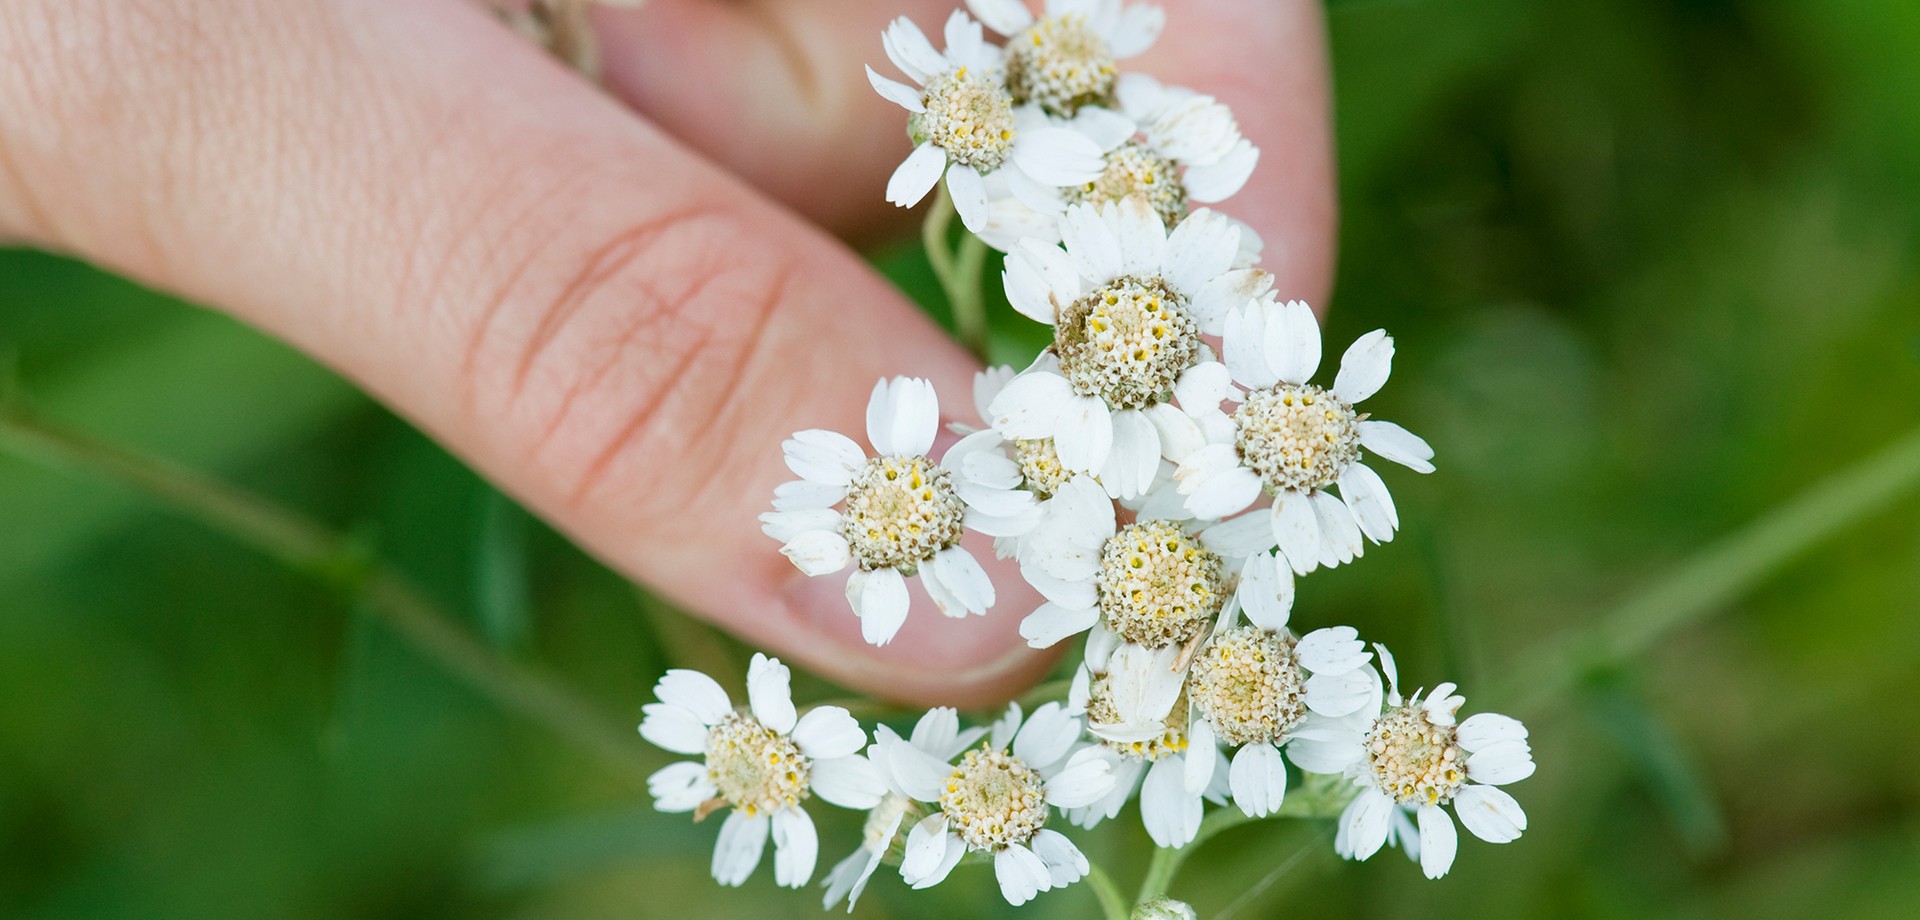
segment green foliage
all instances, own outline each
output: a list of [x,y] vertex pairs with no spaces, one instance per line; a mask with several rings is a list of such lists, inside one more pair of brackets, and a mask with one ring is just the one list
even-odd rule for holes
[[[1342,259],[1329,342],[1386,325],[1403,345],[1380,411],[1431,437],[1442,471],[1392,480],[1410,539],[1302,584],[1300,623],[1348,622],[1395,647],[1410,683],[1467,676],[1470,705],[1498,710],[1530,689],[1503,684],[1540,644],[1582,627],[1692,555],[1920,425],[1920,56],[1920,8],[1890,0],[1714,0],[1700,3],[1353,0],[1332,13],[1342,173]],[[650,813],[636,773],[567,744],[473,691],[338,585],[294,571],[101,479],[62,476],[0,456],[0,915],[30,917],[501,917],[816,916],[813,896],[776,891],[764,870],[741,891],[719,890],[706,876],[714,826]],[[1533,723],[1540,774],[1516,789],[1533,822],[1524,839],[1499,849],[1468,839],[1449,879],[1431,884],[1393,854],[1344,865],[1307,828],[1231,827],[1185,867],[1170,891],[1199,912],[1382,917],[1899,917],[1920,897],[1919,737],[1893,702],[1920,696],[1920,533],[1908,498],[1776,572],[1710,619],[1636,649],[1625,682],[1583,683],[1584,701]],[[266,496],[350,535],[512,660],[535,664],[628,723],[668,663],[743,663],[738,645],[643,597],[494,493],[428,441],[323,369],[238,325],[50,256],[0,251],[0,341],[37,409],[104,440],[160,455]],[[1006,915],[986,871],[966,867],[932,899],[878,878],[858,916]],[[1126,891],[1147,872],[1148,845],[1130,810],[1089,849]],[[1040,334],[994,302],[994,355],[1030,355]],[[1041,897],[1022,917],[1096,916],[1094,894],[1085,887]],[[918,296],[935,290],[924,258],[903,249],[879,261]],[[857,838],[857,818],[822,814],[823,869]],[[1262,168],[1286,168],[1286,144],[1269,142]]]

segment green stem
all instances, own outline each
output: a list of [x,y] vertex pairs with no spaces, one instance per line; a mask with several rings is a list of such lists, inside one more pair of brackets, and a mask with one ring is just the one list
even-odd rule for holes
[[0,408],[0,451],[55,469],[101,474],[119,481],[232,538],[359,599],[397,633],[477,691],[609,761],[635,770],[646,769],[649,761],[642,748],[593,706],[540,674],[499,657],[393,570],[370,560],[352,541],[287,509],[177,465],[89,439],[34,418],[16,404]]
[[1592,675],[1629,660],[1648,649],[1659,637],[1722,609],[1797,556],[1920,487],[1920,431],[1912,432],[1860,463],[1832,475],[1738,531],[1707,547],[1585,629],[1551,640],[1522,658],[1522,668],[1496,695],[1513,701],[1516,712],[1542,708]]
[[922,227],[922,241],[930,264],[952,312],[957,336],[963,345],[983,362],[987,360],[988,330],[984,304],[981,294],[981,272],[987,247],[974,235],[963,231],[957,251],[951,242],[950,226],[955,213],[950,197],[944,185],[939,185]]
[[1278,810],[1262,818],[1252,818],[1236,807],[1221,808],[1207,815],[1191,841],[1179,848],[1159,848],[1154,851],[1135,902],[1137,905],[1167,894],[1173,880],[1188,857],[1219,833],[1244,824],[1271,818],[1328,818],[1337,816],[1347,803],[1351,789],[1342,777],[1310,775],[1300,787],[1289,794]]
[[1128,920],[1130,911],[1124,898],[1112,878],[1097,864],[1090,864],[1088,881],[1100,905],[1106,920]]

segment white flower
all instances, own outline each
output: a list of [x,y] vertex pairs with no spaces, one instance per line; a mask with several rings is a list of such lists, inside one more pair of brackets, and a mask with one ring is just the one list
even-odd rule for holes
[[1052,115],[1072,116],[1084,105],[1106,105],[1113,99],[1118,61],[1142,53],[1156,40],[1164,24],[1164,12],[1157,7],[1110,0],[1047,0],[1043,16],[1036,18],[1022,0],[967,0],[968,8],[991,29],[1008,38],[1005,54],[1009,88],[1017,104],[1032,103]]
[[888,58],[918,86],[896,82],[867,67],[868,80],[879,94],[910,112],[909,132],[917,147],[891,176],[886,199],[902,207],[917,205],[945,174],[954,206],[968,230],[979,232],[990,218],[989,193],[983,177],[1003,173],[1011,184],[1051,188],[1087,182],[1100,173],[1100,151],[1091,140],[1071,130],[1051,125],[1039,110],[1017,105],[1008,89],[999,49],[984,42],[979,24],[956,10],[945,24],[946,52],[936,51],[920,29],[904,17],[894,21],[881,36]]
[[917,890],[939,884],[969,850],[990,854],[1004,898],[1017,907],[1041,892],[1070,884],[1088,874],[1089,862],[1066,836],[1045,827],[1052,807],[1071,810],[1105,797],[1113,785],[1111,757],[1096,746],[1078,744],[1084,723],[1055,702],[1039,707],[1024,724],[1017,704],[992,726],[988,743],[963,753],[958,764],[951,763],[952,753],[940,757],[943,746],[925,744],[903,740],[882,725],[868,754],[876,766],[912,799],[937,806],[938,810],[918,822],[909,833],[901,867],[902,878]]
[[859,753],[867,735],[847,711],[835,706],[818,706],[800,717],[791,699],[789,670],[777,660],[756,653],[747,676],[749,707],[736,710],[720,685],[702,672],[678,669],[668,671],[655,686],[657,702],[646,705],[639,731],[649,742],[676,753],[703,756],[703,760],[678,762],[653,773],[647,782],[657,810],[665,812],[695,812],[697,820],[722,807],[731,809],[721,828],[712,861],[712,875],[723,885],[738,886],[756,869],[769,836],[775,841],[775,881],[786,887],[804,887],[814,871],[818,843],[814,825],[801,804],[812,795],[846,808],[873,808],[887,789],[871,763]]
[[1031,647],[1044,648],[1101,623],[1121,640],[1154,649],[1192,644],[1209,632],[1230,596],[1229,577],[1239,564],[1209,547],[1188,522],[1143,518],[1124,526],[1119,525],[1113,503],[1091,479],[1081,475],[1068,482],[1052,498],[1049,516],[1023,541],[1022,574],[1046,600],[1023,620],[1020,629]]
[[1100,210],[1083,204],[1068,209],[1062,226],[1066,249],[1026,240],[1007,256],[1004,283],[1010,302],[1020,313],[1054,327],[1054,344],[1028,369],[1006,385],[990,405],[989,422],[1008,439],[1052,439],[1061,464],[1068,470],[1097,474],[1112,498],[1138,496],[1151,484],[1161,456],[1177,461],[1199,446],[1199,428],[1168,400],[1194,383],[1188,373],[1211,357],[1200,335],[1218,333],[1230,308],[1264,292],[1272,280],[1264,271],[1234,268],[1239,230],[1229,218],[1204,210],[1187,217],[1170,233],[1145,203],[1130,199]]
[[[1429,879],[1443,877],[1455,859],[1458,833],[1444,806],[1451,803],[1462,824],[1477,837],[1495,844],[1516,840],[1527,827],[1527,816],[1512,796],[1497,787],[1528,778],[1535,770],[1524,724],[1504,715],[1481,713],[1456,722],[1456,714],[1464,702],[1452,683],[1441,683],[1424,695],[1417,690],[1402,701],[1394,661],[1384,648],[1376,645],[1389,684],[1383,710],[1377,697],[1363,734],[1327,742],[1327,760],[1350,759],[1348,771],[1361,791],[1340,816],[1335,848],[1345,858],[1367,860],[1393,836],[1401,837]],[[1417,835],[1406,822],[1409,815],[1417,827]]]
[[1259,150],[1242,136],[1230,108],[1213,98],[1181,87],[1169,87],[1142,73],[1122,76],[1117,86],[1118,110],[1139,126],[1140,139],[1107,153],[1107,170],[1101,181],[1107,187],[1094,190],[1101,197],[1129,191],[1154,198],[1157,211],[1173,225],[1191,203],[1212,204],[1225,200],[1242,189],[1258,162]]
[[[985,734],[985,728],[960,729],[956,712],[950,708],[936,708],[927,712],[918,720],[910,739],[902,739],[885,725],[877,727],[874,757],[880,758],[875,767],[888,791],[866,817],[863,845],[837,865],[829,875],[823,906],[830,909],[844,896],[850,912],[871,875],[900,835],[903,825],[917,820],[923,811],[910,795],[890,767],[895,758],[880,755],[898,745],[907,745],[936,760],[949,761]],[[920,762],[921,758],[909,757],[909,765]]]
[[[1197,383],[1180,394],[1182,407],[1200,419],[1208,444],[1184,457],[1176,475],[1195,515],[1227,518],[1252,504],[1264,490],[1275,497],[1271,509],[1271,537],[1296,573],[1305,574],[1320,565],[1336,566],[1363,553],[1362,535],[1378,543],[1390,540],[1400,524],[1393,501],[1380,477],[1361,460],[1361,447],[1422,473],[1431,472],[1433,451],[1423,440],[1392,423],[1368,418],[1353,407],[1378,391],[1390,375],[1394,341],[1381,329],[1362,335],[1345,353],[1331,390],[1308,383],[1321,361],[1320,329],[1305,303],[1256,300],[1234,309],[1226,316],[1223,340],[1224,373],[1214,366],[1192,373]],[[1239,403],[1229,416],[1217,408],[1224,399]],[[1339,499],[1325,490],[1338,485]]]
[[[1376,684],[1367,665],[1370,657],[1352,627],[1326,627],[1297,638],[1288,630],[1286,606],[1242,602],[1251,624],[1237,627],[1233,616],[1224,617],[1219,629],[1194,658],[1186,689],[1196,715],[1192,718],[1188,789],[1198,791],[1212,775],[1218,745],[1240,746],[1231,759],[1228,781],[1234,803],[1250,816],[1262,817],[1280,808],[1286,791],[1286,773],[1281,754],[1283,746],[1290,752],[1304,738],[1317,737],[1315,720],[1349,717],[1374,698]],[[1248,570],[1272,565],[1271,556],[1249,559]],[[1309,771],[1341,773],[1344,763],[1327,771]]]
[[1074,824],[1088,828],[1117,815],[1137,790],[1142,823],[1157,846],[1176,848],[1191,842],[1200,827],[1206,797],[1224,803],[1226,771],[1217,769],[1207,782],[1190,789],[1186,783],[1190,709],[1183,699],[1186,670],[1183,649],[1175,645],[1156,650],[1121,642],[1103,627],[1097,626],[1090,632],[1084,662],[1076,673],[1069,696],[1070,711],[1087,714],[1089,731],[1103,747],[1119,758],[1114,790],[1101,800],[1068,813]]
[[[963,478],[957,484],[952,471],[927,459],[938,428],[939,405],[931,383],[905,376],[876,384],[866,415],[868,438],[880,456],[869,459],[856,443],[842,434],[816,429],[798,432],[782,445],[788,467],[803,479],[777,488],[773,511],[760,515],[764,533],[784,543],[780,551],[809,576],[827,575],[854,566],[846,591],[851,608],[861,618],[863,638],[876,646],[889,643],[904,621],[910,604],[905,578],[915,574],[942,614],[956,617],[984,613],[995,601],[994,587],[975,557],[959,546],[964,527],[977,521],[975,508],[1012,512],[1033,502],[1032,495]],[[844,512],[832,507],[844,501]]]

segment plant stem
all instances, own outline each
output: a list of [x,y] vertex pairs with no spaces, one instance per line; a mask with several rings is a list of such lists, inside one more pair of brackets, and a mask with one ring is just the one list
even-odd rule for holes
[[1350,788],[1341,777],[1311,777],[1286,798],[1278,810],[1262,818],[1250,817],[1237,807],[1221,808],[1207,815],[1202,821],[1194,838],[1185,845],[1177,848],[1158,848],[1154,851],[1135,902],[1137,906],[1155,898],[1165,896],[1184,862],[1191,854],[1217,834],[1240,825],[1270,818],[1326,818],[1338,815],[1348,801]]
[[1109,875],[1097,864],[1090,864],[1088,881],[1101,907],[1106,920],[1128,920],[1130,911],[1117,886]]
[[16,405],[0,406],[0,451],[52,468],[101,474],[117,480],[199,522],[366,603],[391,629],[481,694],[611,762],[637,771],[649,768],[644,751],[598,709],[542,675],[498,656],[394,570],[370,560],[354,542],[292,511],[173,463],[102,443],[42,422]]
[[1738,531],[1700,551],[1650,587],[1635,594],[1587,628],[1551,640],[1521,658],[1524,668],[1496,692],[1520,712],[1544,707],[1588,677],[1642,653],[1660,637],[1723,608],[1795,557],[1920,487],[1920,432],[1915,430],[1862,462],[1832,475]]
[[950,197],[944,185],[939,185],[922,227],[922,240],[927,257],[952,312],[957,337],[965,347],[984,363],[987,359],[988,331],[984,303],[981,294],[981,274],[986,248],[976,235],[964,231],[957,252],[951,241],[950,226],[955,213]]

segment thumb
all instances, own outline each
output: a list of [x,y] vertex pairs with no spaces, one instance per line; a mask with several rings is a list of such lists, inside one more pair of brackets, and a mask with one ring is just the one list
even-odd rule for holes
[[[955,411],[971,388],[972,361],[847,250],[702,161],[537,54],[462,0],[362,0],[332,4],[144,3],[137,28],[65,28],[131,14],[112,0],[32,0],[0,22],[0,142],[32,196],[30,211],[38,238],[243,316],[352,376],[603,560],[755,643],[841,682],[904,700],[967,705],[1003,698],[1037,676],[1051,658],[1023,648],[1016,625],[1033,604],[1018,578],[995,572],[999,603],[986,619],[948,620],[921,596],[894,643],[878,650],[864,642],[839,578],[807,579],[782,557],[755,520],[784,479],[780,442],[798,428],[861,432],[864,404],[877,379],[903,373],[928,378]],[[83,74],[48,86],[35,74]],[[76,41],[31,41],[43,29]]]

